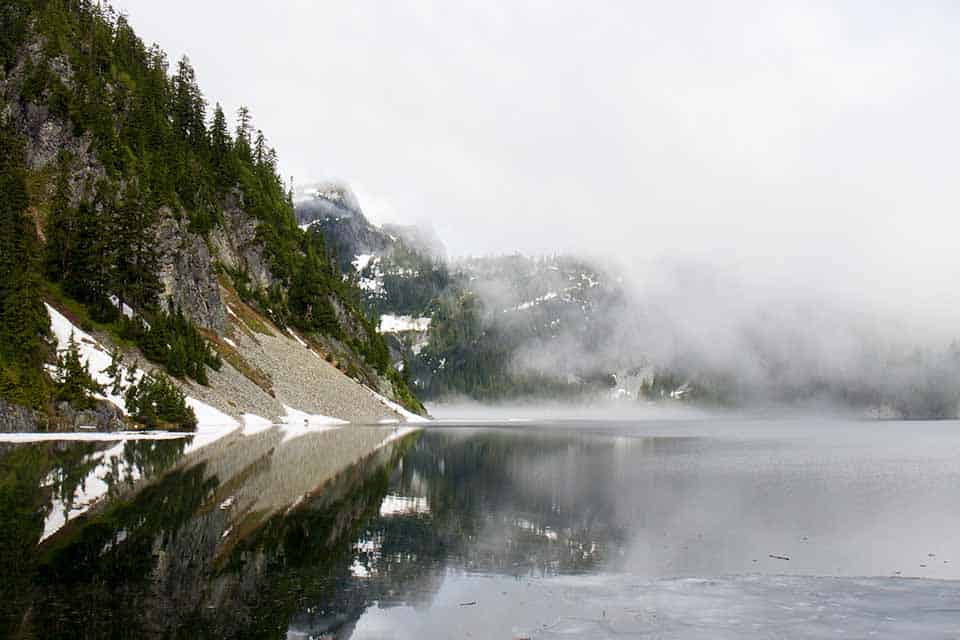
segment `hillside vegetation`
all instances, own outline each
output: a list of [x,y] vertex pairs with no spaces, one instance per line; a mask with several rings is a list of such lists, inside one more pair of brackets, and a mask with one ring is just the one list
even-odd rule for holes
[[122,345],[136,345],[145,358],[176,377],[207,385],[207,369],[223,365],[200,331],[222,333],[225,326],[221,281],[279,327],[297,327],[351,366],[354,375],[419,412],[423,409],[391,368],[386,343],[364,311],[361,293],[353,282],[343,279],[321,233],[303,231],[297,226],[291,195],[277,172],[277,156],[245,107],[231,119],[218,104],[210,106],[186,57],[171,66],[162,48],[144,45],[125,18],[107,6],[83,0],[11,0],[0,8],[0,219],[2,315],[0,319],[0,393],[5,400],[39,409],[50,406],[54,386],[42,364],[55,361],[48,340],[48,323],[42,297],[77,308],[80,318]]

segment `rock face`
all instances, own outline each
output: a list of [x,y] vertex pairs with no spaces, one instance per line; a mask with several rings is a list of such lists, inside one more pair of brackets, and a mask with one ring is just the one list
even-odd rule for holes
[[217,262],[232,271],[249,275],[251,287],[267,290],[275,283],[264,253],[264,246],[257,237],[257,221],[241,209],[238,195],[234,194],[227,201],[221,212],[222,224],[213,229],[206,238],[189,231],[185,221],[176,219],[169,210],[162,211],[162,221],[157,230],[157,241],[162,253],[161,280],[164,287],[163,297],[170,297],[183,309],[185,313],[201,326],[221,334],[226,330],[226,315],[217,274]]
[[157,242],[161,250],[161,264],[160,279],[164,289],[162,297],[172,299],[190,317],[201,326],[221,333],[226,327],[226,316],[220,295],[219,286],[210,252],[202,236],[187,232],[185,222],[176,220],[165,211],[157,231]]
[[342,270],[348,271],[356,254],[375,254],[380,255],[388,251],[393,241],[390,236],[370,223],[363,213],[355,197],[347,187],[342,185],[324,185],[317,189],[315,195],[309,199],[298,202],[296,207],[297,219],[301,226],[316,225],[323,233],[326,240],[331,243],[337,254]]
[[[248,412],[275,419],[285,414],[284,404],[296,409],[361,422],[400,417],[344,372],[390,395],[398,395],[389,380],[369,376],[362,378],[345,365],[365,362],[359,344],[368,338],[361,312],[343,313],[344,338],[336,354],[309,351],[278,327],[246,309],[253,331],[236,314],[242,305],[228,306],[241,282],[252,290],[277,290],[264,240],[274,233],[269,216],[245,203],[242,189],[217,191],[213,227],[203,234],[191,231],[188,212],[174,198],[158,211],[157,224],[142,233],[158,248],[161,301],[171,300],[220,347],[233,349],[221,372],[210,372],[211,387],[200,387],[185,379],[177,382],[189,396],[202,399],[236,417]],[[46,65],[63,92],[69,95],[82,90],[67,58],[50,58],[41,36],[21,44],[13,67],[0,69],[0,118],[23,138],[31,191],[31,213],[42,241],[60,169],[60,154],[67,152],[71,206],[103,207],[103,201],[91,197],[92,192],[123,193],[127,186],[143,180],[136,168],[106,171],[100,158],[110,158],[97,149],[91,133],[76,134],[84,127],[74,126],[68,109],[60,108],[47,89],[29,91],[37,66]],[[82,426],[109,432],[123,427],[123,416],[110,406],[102,406],[91,412],[77,412],[67,406],[57,407],[61,414],[51,418],[4,404],[0,406],[0,431],[74,430]],[[329,206],[346,214],[363,216],[350,190],[330,188],[325,191]],[[109,350],[110,335],[97,335]],[[284,230],[291,231],[293,220],[283,219]],[[130,360],[145,360],[138,354],[127,354]],[[109,89],[115,78],[104,79]]]
[[38,425],[34,413],[26,408],[11,404],[0,398],[0,433],[36,432]]
[[105,401],[100,401],[94,409],[75,410],[67,403],[59,403],[57,407],[59,420],[58,430],[84,430],[112,432],[124,429],[126,425],[122,412],[114,405]]
[[76,410],[66,403],[58,403],[57,408],[57,417],[53,419],[20,406],[13,405],[0,398],[0,433],[27,433],[41,431],[67,432],[88,429],[92,431],[104,431],[109,432],[121,430],[126,427],[122,412],[115,406],[105,401],[98,402],[96,408],[85,410]]
[[251,279],[252,285],[267,290],[274,281],[264,254],[264,247],[257,237],[256,221],[242,210],[239,193],[235,194],[228,198],[222,211],[223,225],[213,230],[210,235],[210,245],[214,258],[232,270],[246,273]]

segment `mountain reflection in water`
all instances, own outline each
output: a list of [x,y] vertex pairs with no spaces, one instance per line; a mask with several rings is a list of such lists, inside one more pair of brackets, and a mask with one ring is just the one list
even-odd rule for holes
[[[628,632],[670,631],[663,621],[676,617],[676,637],[696,636],[696,617],[719,637],[738,637],[745,616],[760,638],[770,624],[811,626],[805,617],[784,617],[795,599],[862,591],[863,598],[847,601],[838,595],[813,607],[820,613],[836,606],[840,628],[865,612],[849,609],[873,601],[878,612],[924,599],[957,598],[954,582],[843,582],[850,576],[960,577],[960,547],[951,532],[960,527],[960,515],[951,509],[960,472],[955,435],[935,427],[911,427],[909,442],[902,431],[874,430],[865,446],[861,426],[830,427],[806,437],[686,433],[677,426],[671,436],[651,435],[629,428],[530,428],[433,428],[405,435],[391,427],[353,427],[313,433],[285,442],[278,430],[225,439],[183,456],[183,441],[130,441],[117,445],[66,443],[8,447],[0,451],[1,636],[6,637],[223,637],[328,638],[488,636],[585,634],[602,638]],[[71,501],[91,478],[103,483],[107,497],[84,513],[56,520],[56,512],[74,513]],[[942,612],[925,619],[935,633],[954,620]],[[769,598],[782,599],[787,609],[765,610]],[[684,583],[693,576],[735,576]],[[925,629],[900,626],[918,637]],[[896,624],[914,624],[905,613]]]

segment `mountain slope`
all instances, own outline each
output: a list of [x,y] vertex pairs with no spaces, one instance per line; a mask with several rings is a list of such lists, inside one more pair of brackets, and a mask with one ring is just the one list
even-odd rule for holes
[[619,334],[618,322],[624,318],[625,300],[616,280],[588,261],[567,256],[532,258],[516,255],[447,261],[443,247],[430,231],[415,227],[375,226],[366,219],[355,197],[345,185],[324,185],[296,205],[298,220],[303,227],[321,231],[335,249],[345,278],[357,280],[368,308],[379,317],[381,330],[389,334],[393,361],[419,393],[428,398],[463,396],[485,400],[530,397],[570,397],[614,391],[617,383],[615,371],[636,369],[635,354],[617,353],[608,338]]
[[[4,331],[29,335],[20,352],[0,353],[4,369],[3,397],[51,415],[54,384],[39,365],[54,356],[43,316],[12,317],[11,308],[39,309],[39,299],[20,305],[7,304],[7,298],[26,301],[31,291],[44,297],[107,345],[168,372],[187,393],[211,398],[211,402],[234,416],[258,408],[274,419],[296,393],[286,370],[323,371],[308,391],[315,400],[297,397],[305,411],[325,407],[324,394],[342,395],[332,405],[353,420],[374,420],[397,415],[378,400],[372,408],[360,411],[375,390],[419,413],[424,410],[389,362],[386,343],[364,311],[361,291],[341,277],[322,235],[299,230],[290,195],[276,172],[276,155],[243,108],[232,133],[218,104],[211,115],[188,60],[181,59],[171,77],[163,50],[143,45],[124,16],[86,2],[15,0],[0,7],[0,106],[7,163],[3,165],[4,241],[17,250],[4,254],[17,261],[16,283],[4,286]],[[269,342],[293,355],[266,363],[259,348]],[[251,394],[232,394],[241,379],[251,386]],[[255,400],[259,393],[274,400],[273,405]],[[354,379],[345,385],[332,384],[344,376]]]

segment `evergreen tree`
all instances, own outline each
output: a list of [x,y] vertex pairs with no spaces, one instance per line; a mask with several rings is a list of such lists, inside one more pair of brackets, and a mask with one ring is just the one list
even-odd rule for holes
[[254,161],[257,168],[262,170],[264,167],[269,154],[268,149],[263,131],[258,129],[254,145]]
[[94,405],[93,394],[102,393],[103,389],[94,379],[90,373],[88,364],[80,360],[79,349],[73,333],[71,333],[67,349],[58,356],[57,373],[57,381],[55,397],[57,401],[67,402],[76,408],[90,408]]
[[185,376],[187,372],[189,363],[183,341],[180,336],[176,336],[171,344],[169,353],[167,357],[166,366],[167,371],[171,376],[179,378]]
[[216,189],[221,192],[227,189],[232,181],[230,166],[231,141],[226,118],[221,106],[218,102],[215,107],[213,120],[210,133],[211,141],[211,158],[215,174],[214,179]]
[[62,151],[58,154],[57,165],[57,175],[54,194],[45,225],[45,234],[47,239],[45,269],[48,278],[54,281],[61,281],[71,264],[75,240],[77,233],[77,214],[70,204],[70,190],[69,181],[71,162],[70,153]]
[[173,81],[173,103],[172,107],[173,123],[176,132],[181,139],[187,142],[193,150],[198,151],[203,149],[206,141],[205,118],[205,108],[206,104],[196,80],[195,72],[187,57],[183,56],[178,62],[176,74]]
[[109,253],[114,257],[112,292],[119,298],[119,306],[122,310],[124,303],[141,310],[152,306],[156,303],[161,287],[158,276],[160,261],[155,240],[154,227],[157,215],[149,194],[144,194],[135,182],[128,185],[120,204],[112,208],[113,216],[111,228]]
[[298,271],[291,284],[289,295],[289,305],[295,326],[308,331],[315,331],[336,337],[340,334],[340,327],[329,298],[331,293],[330,285],[324,264],[320,261],[314,243],[308,243],[305,248],[305,254]]
[[206,369],[206,363],[202,360],[195,360],[192,364],[192,369],[190,376],[198,383],[205,386],[209,385],[209,381]]
[[235,148],[240,159],[246,162],[251,162],[251,143],[250,134],[252,127],[252,118],[249,109],[245,106],[240,106],[237,112],[237,125],[235,137]]
[[77,213],[77,234],[75,248],[64,275],[66,291],[90,307],[93,316],[99,320],[110,320],[116,315],[112,304],[109,299],[111,285],[114,281],[113,238],[113,225],[109,222],[113,215],[114,202],[109,194],[111,188],[104,182],[99,182],[94,201],[82,200]]
[[5,0],[0,6],[0,67],[6,73],[13,67],[16,52],[25,35],[32,4],[31,0]]
[[123,358],[119,349],[113,349],[110,354],[111,356],[111,364],[102,371],[109,376],[110,380],[109,390],[112,395],[121,395],[124,389],[123,380]]
[[189,430],[196,429],[197,419],[193,409],[186,404],[186,397],[168,377],[161,372],[155,372],[142,376],[140,380],[130,385],[125,393],[125,405],[130,416],[135,420],[149,427],[157,427],[161,426]]
[[42,365],[47,351],[44,339],[49,332],[49,319],[40,296],[40,268],[38,260],[38,242],[34,224],[26,215],[28,203],[23,149],[20,142],[8,126],[0,123],[0,396],[15,403],[39,407],[47,397],[48,389],[42,370]]

